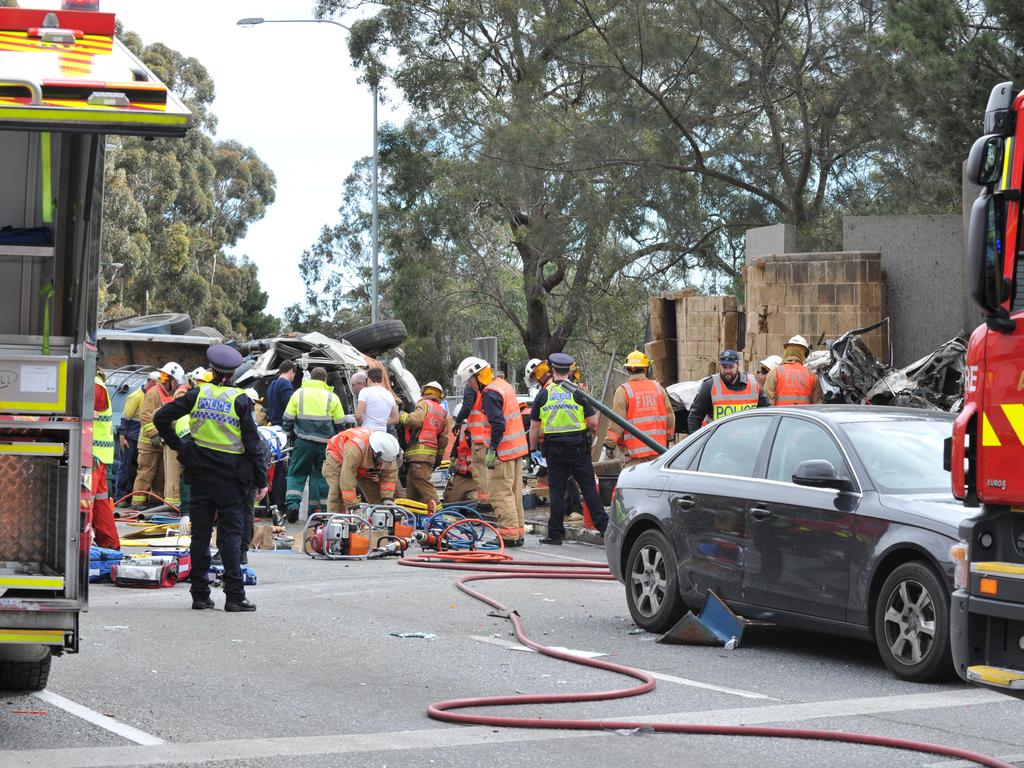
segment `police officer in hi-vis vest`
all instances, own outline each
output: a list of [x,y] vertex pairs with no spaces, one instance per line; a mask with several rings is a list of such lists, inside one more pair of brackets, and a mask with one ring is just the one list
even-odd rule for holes
[[553,378],[536,396],[531,413],[530,444],[532,449],[541,448],[547,462],[550,508],[547,536],[539,540],[541,544],[561,545],[565,535],[564,520],[566,501],[566,485],[570,476],[576,480],[595,526],[603,535],[608,519],[596,487],[596,479],[590,453],[591,437],[596,431],[599,420],[596,410],[576,392],[571,392],[563,386],[575,361],[570,355],[554,352],[548,358]]
[[713,421],[744,410],[759,407],[767,407],[768,403],[755,378],[739,371],[740,357],[735,350],[727,349],[721,352],[719,360],[719,373],[703,380],[690,408],[688,419],[688,432],[692,434],[701,428],[706,421]]
[[[220,344],[209,347],[207,353],[213,376],[209,383],[204,383],[165,405],[156,412],[153,421],[165,443],[177,452],[191,486],[191,584],[192,608],[198,610],[215,608],[207,575],[210,565],[210,540],[215,520],[217,528],[217,542],[224,569],[225,612],[254,612],[257,607],[246,599],[240,563],[244,518],[248,511],[247,496],[255,491],[255,499],[262,499],[267,491],[267,474],[252,402],[241,389],[228,385],[235,371],[244,359],[235,348]],[[183,440],[176,434],[175,422],[187,414],[190,418],[190,437]]]

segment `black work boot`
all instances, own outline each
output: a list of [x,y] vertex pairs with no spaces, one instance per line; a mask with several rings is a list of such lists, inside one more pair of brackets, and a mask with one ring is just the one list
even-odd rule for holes
[[539,544],[554,545],[563,545],[563,539],[559,538],[544,537],[539,540]]
[[193,597],[192,606],[192,610],[198,610],[215,609],[215,603],[210,597],[202,598]]
[[255,604],[251,603],[246,599],[243,600],[235,602],[226,602],[224,608],[225,612],[252,612],[258,610]]

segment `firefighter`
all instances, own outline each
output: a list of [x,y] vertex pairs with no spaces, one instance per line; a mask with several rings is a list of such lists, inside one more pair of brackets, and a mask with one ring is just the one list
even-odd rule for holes
[[397,439],[388,433],[363,427],[354,426],[346,429],[333,436],[327,444],[323,472],[328,484],[327,511],[331,513],[340,513],[359,507],[359,492],[368,503],[373,504],[394,501],[397,483],[397,465],[400,449]]
[[176,390],[186,379],[184,370],[176,362],[169,362],[159,369],[159,382],[145,394],[139,413],[140,431],[138,454],[139,467],[133,490],[132,509],[142,509],[150,498],[146,493],[152,491],[154,480],[162,464],[163,476],[163,501],[176,507],[180,505],[179,468],[176,454],[164,444],[153,422],[153,416],[162,406],[172,401]]
[[547,362],[537,358],[533,358],[527,364],[524,371],[526,384],[531,393],[535,395],[546,386],[551,379],[550,367]]
[[300,387],[291,397],[285,409],[282,426],[285,432],[296,437],[290,458],[286,486],[286,505],[288,522],[297,522],[304,486],[309,479],[309,507],[311,513],[323,511],[327,497],[327,485],[321,472],[328,440],[338,431],[341,420],[345,415],[339,398],[326,383],[327,373],[323,367],[315,367],[302,382]]
[[504,378],[496,377],[489,363],[481,358],[469,357],[462,361],[457,372],[477,394],[467,421],[472,446],[474,463],[483,462],[486,474],[486,489],[498,523],[498,532],[506,547],[523,546],[525,534],[525,514],[522,498],[522,478],[523,458],[529,451],[526,433],[515,390]]
[[258,426],[267,426],[269,422],[266,412],[261,403],[259,394],[255,388],[247,388],[245,391],[246,394],[254,404],[254,416]]
[[467,428],[463,425],[455,430],[454,441],[453,461],[449,482],[443,497],[443,503],[462,501],[477,501],[478,486],[473,477],[471,464],[472,460],[472,451]]
[[787,342],[780,364],[769,373],[763,386],[766,399],[771,405],[780,406],[803,405],[822,402],[822,392],[819,379],[807,368],[806,361],[809,351],[809,344],[804,337],[798,335],[793,337]]
[[414,501],[438,503],[438,496],[431,479],[433,469],[439,465],[444,455],[453,421],[441,403],[444,396],[442,386],[435,380],[424,385],[421,398],[411,413],[402,412],[399,417],[400,424],[405,427],[405,439],[406,443],[405,462],[408,466],[406,482],[406,496]]
[[759,386],[763,391],[765,387],[765,383],[769,374],[783,361],[780,355],[771,355],[760,361],[758,370],[755,377]]
[[704,379],[692,403],[688,418],[688,432],[693,433],[700,429],[705,422],[716,420],[737,412],[758,407],[766,407],[768,403],[755,378],[739,370],[740,359],[736,350],[726,349],[721,352],[719,359],[719,373]]
[[120,459],[116,481],[117,506],[128,506],[131,502],[131,495],[138,468],[138,444],[140,432],[139,413],[146,392],[155,385],[159,379],[159,373],[153,370],[141,387],[134,390],[126,397],[117,431],[117,438],[120,448]]
[[[261,442],[253,415],[252,403],[242,390],[228,384],[243,359],[237,349],[219,343],[208,348],[207,355],[212,371],[212,380],[161,407],[153,418],[156,428],[168,447],[178,452],[191,488],[190,520],[185,523],[191,528],[191,585],[192,609],[199,610],[215,608],[208,579],[211,533],[216,523],[218,550],[222,561],[226,612],[249,612],[257,610],[246,598],[240,561],[244,523],[250,495],[260,500],[267,492],[267,477]],[[190,436],[182,441],[176,433],[176,421],[189,415]]]
[[553,378],[536,398],[531,413],[530,446],[534,449],[542,448],[547,464],[550,493],[550,509],[547,536],[540,539],[540,544],[561,545],[565,535],[564,523],[567,480],[571,477],[576,481],[597,528],[603,535],[608,520],[597,489],[595,475],[590,452],[592,434],[596,432],[599,420],[596,410],[576,392],[571,392],[562,385],[569,377],[574,358],[562,353],[552,353],[548,358]]
[[92,525],[95,541],[98,546],[111,549],[119,549],[120,545],[114,515],[114,502],[109,496],[108,468],[114,461],[114,442],[111,401],[102,374],[97,373],[94,380],[94,410],[92,436],[93,467],[92,472]]
[[[637,349],[626,356],[625,366],[628,377],[627,381],[616,389],[613,401],[613,412],[634,425],[646,435],[661,445],[667,446],[675,431],[675,414],[666,391],[659,383],[646,377],[651,362],[646,355]],[[623,450],[624,466],[630,466],[650,460],[658,453],[629,432],[623,431],[618,425],[610,423],[604,443],[605,454],[611,459],[619,448]]]

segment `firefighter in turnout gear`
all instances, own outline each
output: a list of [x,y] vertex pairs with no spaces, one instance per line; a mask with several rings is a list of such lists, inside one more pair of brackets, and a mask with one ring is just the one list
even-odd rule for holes
[[736,350],[726,349],[720,355],[719,364],[720,372],[703,380],[691,406],[688,418],[688,432],[693,433],[700,429],[704,423],[722,418],[737,412],[758,407],[766,407],[768,403],[755,378],[739,371],[740,358]]
[[399,422],[405,429],[406,452],[405,461],[408,466],[406,484],[406,497],[421,502],[438,502],[438,496],[431,479],[434,468],[440,464],[444,455],[453,421],[441,403],[444,396],[442,387],[436,380],[423,385],[421,398],[412,412],[400,414]]
[[463,426],[456,429],[454,437],[454,444],[449,482],[442,499],[443,503],[462,501],[477,501],[478,486],[473,477],[471,464],[472,458],[472,451],[467,428]]
[[[646,377],[651,362],[643,352],[635,350],[626,357],[625,366],[629,379],[615,391],[612,407],[615,413],[630,422],[655,441],[666,447],[675,432],[675,415],[666,391],[659,383]],[[613,423],[609,425],[604,445],[606,454],[610,459],[618,450],[622,450],[625,467],[645,462],[657,455],[655,451],[633,435]]]
[[114,515],[114,500],[110,498],[108,469],[114,459],[114,439],[111,402],[102,374],[97,374],[94,380],[94,411],[92,433],[92,451],[93,455],[92,486],[93,503],[92,510],[92,526],[96,546],[119,550],[120,546]]
[[561,545],[565,535],[564,521],[566,501],[566,485],[569,478],[575,479],[596,527],[603,535],[608,519],[598,492],[590,451],[592,434],[597,430],[599,418],[595,409],[578,395],[565,388],[562,383],[569,378],[574,359],[567,354],[553,353],[548,358],[553,378],[536,398],[531,412],[530,445],[534,450],[540,447],[546,459],[550,492],[550,510],[547,536],[539,540],[541,544]]
[[525,513],[522,500],[522,479],[523,459],[529,452],[526,433],[515,390],[504,378],[496,377],[489,363],[481,358],[469,357],[462,361],[456,373],[477,393],[467,421],[472,446],[474,466],[481,461],[486,471],[486,488],[497,519],[499,535],[507,547],[523,546],[525,534]]
[[330,438],[338,432],[344,413],[340,400],[327,383],[327,371],[323,368],[317,367],[303,380],[300,388],[292,394],[285,409],[282,426],[285,432],[296,437],[289,463],[286,493],[287,518],[289,522],[297,522],[304,488],[308,477],[309,485],[309,513],[323,511],[327,501],[327,484],[321,472],[324,463],[326,446]]
[[340,513],[356,508],[360,505],[359,492],[370,505],[394,500],[397,483],[397,462],[400,452],[400,447],[396,438],[388,433],[363,427],[352,427],[342,431],[332,437],[326,447],[326,456],[323,466],[323,474],[328,484],[327,513]]
[[176,507],[180,504],[179,467],[176,453],[165,445],[153,422],[154,415],[161,407],[174,399],[176,390],[186,381],[185,372],[179,364],[170,361],[159,370],[159,383],[146,392],[139,414],[140,430],[138,445],[138,469],[133,490],[132,507],[140,509],[150,500],[146,492],[153,491],[153,483],[161,466],[163,473],[163,500]]
[[809,351],[809,344],[804,337],[798,335],[791,338],[785,346],[782,362],[768,373],[764,386],[765,397],[769,404],[776,406],[786,406],[803,405],[822,402],[822,391],[818,377],[807,368],[806,361]]
[[[243,359],[237,349],[221,344],[209,347],[207,355],[213,374],[212,381],[189,390],[182,396],[163,406],[153,417],[156,428],[168,447],[177,451],[191,489],[190,511],[192,568],[190,577],[192,608],[198,610],[214,608],[208,579],[211,535],[215,524],[217,529],[217,543],[224,570],[225,612],[249,612],[257,610],[246,598],[241,568],[242,538],[250,496],[260,499],[267,493],[267,476],[262,446],[254,416],[253,405],[242,390],[228,384]],[[184,416],[189,416],[190,435],[183,440],[177,435],[176,422]]]

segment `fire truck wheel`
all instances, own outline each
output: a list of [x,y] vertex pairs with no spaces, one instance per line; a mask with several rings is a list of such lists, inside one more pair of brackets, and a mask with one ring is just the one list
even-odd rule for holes
[[952,678],[954,671],[952,660],[949,630],[950,593],[934,570],[921,560],[899,565],[886,579],[877,597],[874,615],[874,633],[878,649],[887,667],[899,678],[911,682],[930,682]]
[[11,691],[37,691],[42,690],[46,687],[51,666],[52,656],[50,648],[44,648],[42,659],[30,660],[15,659],[0,657],[0,690]]
[[635,541],[630,551],[624,576],[628,606],[634,622],[641,628],[653,633],[663,632],[672,627],[683,615],[684,607],[677,583],[677,562],[675,553],[670,542],[661,531],[653,529],[643,532]]

